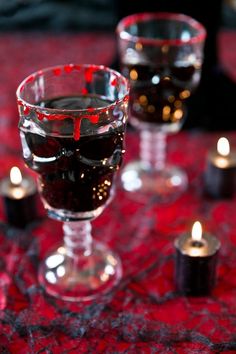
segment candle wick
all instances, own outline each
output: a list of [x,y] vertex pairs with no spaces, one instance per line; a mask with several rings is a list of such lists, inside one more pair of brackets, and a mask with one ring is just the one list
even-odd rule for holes
[[22,184],[20,183],[16,183],[11,181],[11,186],[14,187],[18,187]]
[[202,241],[198,240],[192,240],[191,245],[191,246],[200,248],[204,246],[204,243]]

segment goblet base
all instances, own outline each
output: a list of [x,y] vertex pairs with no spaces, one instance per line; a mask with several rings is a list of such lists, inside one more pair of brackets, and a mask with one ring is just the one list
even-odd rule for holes
[[165,165],[165,167],[159,170],[154,168],[149,164],[142,161],[135,161],[126,165],[121,175],[121,181],[123,189],[128,192],[131,197],[137,201],[144,202],[151,197],[156,197],[158,201],[163,203],[172,201],[176,199],[187,188],[188,184],[188,179],[186,173],[178,167],[170,165]]
[[66,301],[89,301],[97,298],[113,289],[119,281],[122,275],[122,269],[119,257],[102,244],[94,241],[89,255],[85,251],[84,255],[77,258],[74,254],[68,254],[64,246],[59,247],[47,256],[45,260],[41,264],[39,270],[39,282],[48,294]]

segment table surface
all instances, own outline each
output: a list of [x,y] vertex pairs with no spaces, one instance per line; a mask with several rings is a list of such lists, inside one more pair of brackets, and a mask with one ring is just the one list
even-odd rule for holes
[[[41,257],[48,248],[62,238],[61,223],[46,218],[42,206],[39,201],[40,220],[23,230],[17,230],[6,224],[2,202],[0,206],[1,221],[0,226],[0,353],[7,353],[142,353],[221,353],[236,353],[236,347],[236,230],[235,211],[236,199],[224,200],[212,200],[204,196],[202,178],[208,149],[215,144],[220,134],[196,132],[182,132],[168,139],[168,159],[186,169],[189,179],[189,189],[174,203],[159,205],[155,198],[150,198],[145,204],[134,202],[119,187],[113,201],[100,217],[93,222],[93,234],[95,238],[108,244],[120,255],[123,266],[123,278],[116,289],[99,301],[86,304],[74,304],[56,300],[44,293],[37,281],[37,268]],[[101,34],[54,35],[28,34],[1,35],[0,40],[0,119],[0,178],[6,176],[13,165],[17,165],[24,170],[17,126],[18,117],[15,100],[15,90],[20,80],[33,71],[45,66],[69,62],[91,62],[108,65],[113,60],[114,42],[112,36]],[[205,229],[220,239],[222,246],[220,251],[216,285],[211,296],[205,297],[184,297],[177,292],[174,285],[174,253],[173,242],[176,237],[190,228],[196,219],[201,221]],[[128,132],[126,142],[127,149],[125,163],[138,155],[138,133]],[[231,132],[228,136],[233,146],[235,142],[236,134]]]

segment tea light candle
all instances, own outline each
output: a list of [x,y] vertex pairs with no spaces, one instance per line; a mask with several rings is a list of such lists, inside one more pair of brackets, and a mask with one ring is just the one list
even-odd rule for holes
[[175,266],[175,279],[177,290],[186,295],[200,296],[209,294],[215,285],[216,277],[216,273],[217,255],[220,248],[220,241],[212,235],[207,233],[202,234],[202,227],[200,222],[196,221],[193,226],[191,234],[187,233],[182,234],[179,238],[176,239],[174,244],[176,249]]
[[36,185],[34,181],[31,177],[27,176],[22,176],[20,169],[17,167],[12,167],[9,177],[7,177],[0,181],[0,193],[3,197],[5,213],[8,223],[16,227],[23,228],[32,221],[36,219],[37,215],[36,208],[36,196],[37,190]]
[[204,181],[205,183],[205,193],[214,198],[228,198],[232,197],[235,191],[236,179],[236,151],[230,151],[230,146],[229,141],[223,137],[218,140],[217,145],[217,150],[209,152],[207,160],[207,164]]

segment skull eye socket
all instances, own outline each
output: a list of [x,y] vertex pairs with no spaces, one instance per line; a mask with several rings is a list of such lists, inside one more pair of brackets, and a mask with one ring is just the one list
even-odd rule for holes
[[27,133],[25,136],[27,144],[32,153],[37,156],[47,158],[57,156],[60,152],[61,148],[61,144],[56,139],[49,137],[44,137],[42,136],[37,134]]
[[121,148],[122,144],[122,141],[120,135],[116,134],[109,134],[111,135],[97,137],[93,139],[93,138],[83,144],[82,143],[79,151],[80,155],[88,159],[95,160],[103,160],[111,157],[117,149]]

